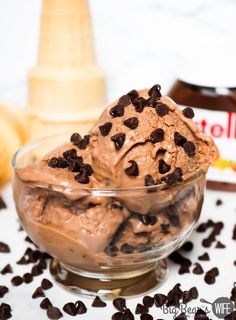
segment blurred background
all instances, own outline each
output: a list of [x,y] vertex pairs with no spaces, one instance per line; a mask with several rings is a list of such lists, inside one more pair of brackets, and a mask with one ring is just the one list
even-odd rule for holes
[[[232,36],[235,42],[236,22],[235,16],[236,10],[236,2],[231,0],[118,0],[89,0],[93,23],[94,37],[98,64],[104,69],[107,79],[107,86],[108,102],[130,89],[146,87],[158,82],[162,85],[163,91],[167,92],[176,76],[175,56],[179,47],[186,48],[203,37],[208,37],[210,42],[211,36]],[[40,17],[42,4],[41,0],[9,0],[0,2],[0,39],[1,43],[0,60],[0,96],[5,97],[15,102],[22,107],[26,105],[27,89],[26,83],[27,77],[27,72],[36,65],[39,35]],[[200,51],[207,48],[199,48]]]

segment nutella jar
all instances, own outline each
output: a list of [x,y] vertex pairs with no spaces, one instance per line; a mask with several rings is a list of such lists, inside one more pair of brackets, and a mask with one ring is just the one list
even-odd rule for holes
[[[193,107],[195,115],[194,120],[201,131],[212,136],[219,149],[219,158],[214,162],[209,171],[207,177],[207,186],[209,189],[229,191],[236,191],[236,59],[235,61],[236,51],[234,47],[227,51],[223,44],[213,57],[209,52],[200,53],[198,49],[197,53],[186,55],[180,54],[178,64],[179,68],[178,75],[178,79],[171,88],[168,94],[175,102],[184,107],[188,106]],[[217,49],[215,45],[213,49]]]

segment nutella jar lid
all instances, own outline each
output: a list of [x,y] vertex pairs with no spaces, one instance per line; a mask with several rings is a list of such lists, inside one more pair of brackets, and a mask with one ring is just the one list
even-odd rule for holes
[[201,39],[199,39],[199,33],[197,38],[192,37],[187,46],[182,45],[177,54],[177,75],[180,80],[192,84],[205,87],[222,88],[236,88],[236,42],[231,38],[209,36]]

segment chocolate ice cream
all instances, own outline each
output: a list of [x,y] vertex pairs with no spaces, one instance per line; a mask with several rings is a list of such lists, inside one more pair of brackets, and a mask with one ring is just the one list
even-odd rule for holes
[[96,271],[103,265],[122,265],[122,257],[129,254],[143,252],[173,243],[177,246],[179,236],[184,232],[189,232],[199,215],[202,203],[205,173],[211,163],[217,156],[217,151],[213,141],[198,130],[191,119],[192,115],[191,111],[181,111],[170,98],[161,96],[159,84],[149,90],[131,91],[107,107],[96,124],[84,138],[75,132],[71,137],[71,141],[56,148],[39,159],[35,157],[32,165],[16,165],[15,186],[15,196],[17,208],[23,225],[34,242],[55,257],[73,267]]

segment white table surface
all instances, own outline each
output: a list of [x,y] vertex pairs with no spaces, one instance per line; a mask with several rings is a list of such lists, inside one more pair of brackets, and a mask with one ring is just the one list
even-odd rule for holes
[[[236,241],[232,241],[232,232],[233,228],[236,223],[236,200],[235,193],[229,193],[206,191],[204,205],[200,221],[206,221],[209,217],[214,221],[224,221],[225,226],[218,239],[227,246],[225,249],[215,249],[215,242],[210,250],[202,247],[201,242],[209,233],[208,230],[205,234],[194,232],[190,238],[194,245],[194,249],[189,253],[183,252],[183,255],[190,258],[193,263],[198,261],[205,271],[217,266],[220,272],[214,285],[207,285],[204,281],[204,275],[196,275],[191,272],[183,275],[178,275],[178,265],[169,262],[169,276],[163,285],[152,294],[159,292],[166,294],[177,282],[181,283],[182,290],[188,290],[193,286],[197,286],[199,293],[199,300],[194,300],[187,305],[191,307],[202,307],[206,309],[207,305],[200,302],[200,297],[212,302],[217,298],[225,296],[229,298],[234,281],[236,281],[236,267],[233,263],[236,259]],[[11,247],[11,254],[0,253],[0,271],[8,262],[12,265],[15,275],[22,275],[26,272],[30,271],[31,265],[22,266],[15,263],[22,256],[24,251],[30,244],[24,241],[26,235],[25,232],[18,232],[18,226],[17,217],[11,192],[10,185],[2,190],[2,195],[7,204],[8,208],[0,211],[0,241],[6,242]],[[23,284],[18,287],[13,287],[10,281],[13,276],[13,274],[0,275],[0,285],[5,285],[9,288],[9,292],[0,300],[0,304],[3,302],[10,304],[13,310],[12,315],[12,319],[17,320],[40,320],[47,319],[46,312],[38,307],[42,298],[33,300],[31,297],[35,289],[40,286],[41,280],[45,277],[52,280],[47,269],[43,275],[35,277],[32,283],[28,284]],[[83,300],[88,308],[87,314],[72,317],[64,313],[63,319],[67,319],[80,318],[81,320],[100,319],[107,320],[111,319],[112,314],[116,312],[111,302],[107,302],[107,308],[92,308],[91,305],[92,300],[80,298]],[[55,283],[52,289],[46,290],[46,296],[50,299],[53,304],[61,309],[65,303],[78,300],[79,296],[65,290]],[[160,309],[154,307],[149,310],[155,320],[159,318],[168,319],[173,319],[173,314],[164,315]],[[128,307],[134,312],[136,304],[142,301],[142,298],[135,298],[127,301]],[[210,261],[200,261],[196,258],[206,251],[210,254]],[[224,203],[220,206],[216,206],[215,201],[220,198]],[[218,319],[211,313],[209,313],[211,319]],[[211,311],[211,306],[208,305],[208,310]],[[138,314],[135,319],[141,319]],[[190,314],[189,319],[194,319]]]

